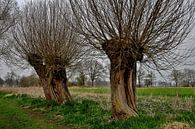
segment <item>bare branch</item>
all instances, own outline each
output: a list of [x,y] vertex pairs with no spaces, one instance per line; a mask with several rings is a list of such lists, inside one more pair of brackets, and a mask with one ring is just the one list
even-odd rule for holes
[[7,40],[9,36],[9,34],[7,33],[10,28],[15,25],[17,17],[18,17],[18,10],[17,5],[15,0],[0,0],[0,56],[1,56],[5,57],[9,55],[8,52],[9,54],[10,49],[10,45]]
[[[163,69],[163,66],[167,68],[176,63],[178,60],[183,61],[177,50],[191,30],[193,21],[194,21],[195,2],[188,0],[184,2],[183,0],[152,0],[154,1],[146,0],[139,1],[135,0],[70,0],[70,2],[76,22],[73,25],[78,33],[84,36],[91,42],[88,43],[94,46],[94,47],[99,48],[109,40],[118,40],[120,42],[125,40],[125,43],[122,43],[123,50],[119,50],[123,53],[131,54],[132,58],[137,61],[142,61],[144,56],[144,60],[147,61],[154,66]],[[128,44],[125,47],[124,44]]]
[[66,8],[66,3],[62,1],[58,0],[54,2],[44,0],[46,1],[31,2],[26,5],[22,11],[21,19],[13,30],[13,36],[15,40],[15,44],[14,44],[16,52],[22,58],[28,61],[31,54],[37,55],[42,59],[42,63],[50,67],[57,65],[64,67],[72,65],[76,62],[79,61],[84,52],[81,52],[82,49],[83,48],[76,43],[80,40],[78,35],[76,35],[71,27],[66,23],[65,16],[67,17],[69,12]]

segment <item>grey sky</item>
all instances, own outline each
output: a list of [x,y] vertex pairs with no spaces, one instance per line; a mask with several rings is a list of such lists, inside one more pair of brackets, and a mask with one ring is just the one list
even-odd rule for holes
[[30,0],[28,0],[15,0],[17,1],[19,5],[22,5],[26,2]]
[[[11,69],[7,67],[4,63],[0,63],[0,77],[4,77],[6,74],[6,73],[11,71],[11,70],[15,72],[19,75],[21,76],[26,75],[32,73],[32,68],[24,70],[17,68],[13,68]],[[186,46],[184,47],[189,48],[195,48],[195,28],[194,28],[190,35],[188,37],[185,41],[186,42]],[[195,50],[194,52],[194,57],[193,57],[189,59],[190,61],[190,62],[194,63],[194,65],[190,65],[184,66],[179,67],[178,69],[182,69],[182,68],[186,67],[190,68],[195,69]],[[31,0],[15,0],[18,2],[19,6],[25,5],[23,4],[27,2]]]

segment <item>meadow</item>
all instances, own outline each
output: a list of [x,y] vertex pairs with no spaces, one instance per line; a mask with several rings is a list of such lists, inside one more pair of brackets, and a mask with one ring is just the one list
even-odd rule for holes
[[[137,101],[139,117],[131,118],[127,120],[118,121],[111,119],[111,112],[110,91],[109,87],[92,88],[86,87],[71,87],[70,90],[73,96],[74,101],[70,103],[66,103],[62,105],[59,105],[53,102],[46,101],[44,98],[40,98],[31,94],[27,93],[29,95],[21,95],[18,89],[14,91],[12,87],[12,92],[8,94],[9,88],[8,90],[0,89],[0,128],[10,128],[8,129],[17,128],[14,126],[20,127],[20,129],[42,129],[43,127],[47,129],[53,128],[55,129],[59,128],[72,129],[138,129],[191,129],[195,128],[195,89],[193,88],[137,88]],[[13,123],[9,121],[13,121],[18,124]],[[24,88],[22,93],[25,94]],[[36,89],[41,93],[40,89]]]
[[[138,96],[151,96],[149,95],[156,96],[181,96],[186,97],[195,96],[195,88],[189,87],[156,87],[158,88],[154,87],[151,87],[147,88],[137,88],[137,92],[136,90]],[[111,90],[110,87],[98,87],[94,88],[84,87],[74,87],[70,88],[71,93],[72,92],[87,93],[107,94],[110,94]]]

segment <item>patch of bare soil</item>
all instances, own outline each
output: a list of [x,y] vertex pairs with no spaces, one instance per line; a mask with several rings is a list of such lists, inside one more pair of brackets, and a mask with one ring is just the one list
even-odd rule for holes
[[170,123],[166,125],[164,129],[193,129],[195,128],[191,128],[189,124],[180,122],[172,122],[174,123]]

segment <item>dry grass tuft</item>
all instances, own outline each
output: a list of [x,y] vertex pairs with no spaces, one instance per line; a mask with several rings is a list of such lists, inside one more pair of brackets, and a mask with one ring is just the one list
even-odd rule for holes
[[110,94],[100,94],[90,93],[86,93],[72,92],[71,94],[73,95],[74,99],[79,101],[80,100],[84,100],[86,99],[98,102],[100,105],[104,110],[109,110],[107,111],[111,110],[111,98]]
[[190,97],[181,98],[177,96],[172,98],[172,103],[171,101],[172,105],[171,106],[174,111],[180,110],[185,111],[190,111],[191,113],[193,106],[193,99],[194,98]]
[[189,124],[180,122],[172,122],[174,123],[170,123],[166,125],[164,129],[193,129],[195,128],[191,128]]
[[42,87],[0,87],[0,91],[11,92],[17,94],[26,94],[32,97],[34,97],[38,98],[39,97],[44,98],[45,97],[44,94]]

